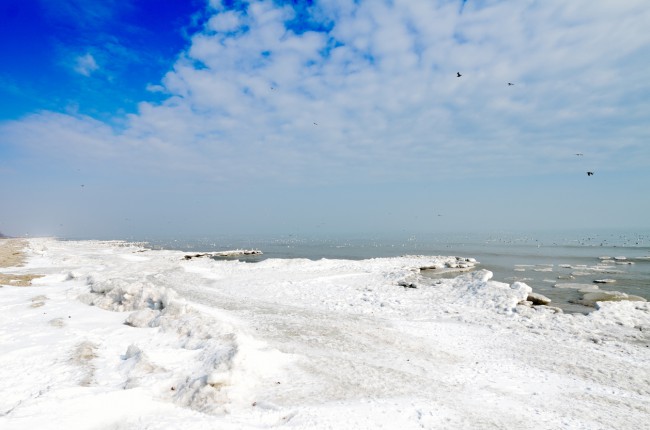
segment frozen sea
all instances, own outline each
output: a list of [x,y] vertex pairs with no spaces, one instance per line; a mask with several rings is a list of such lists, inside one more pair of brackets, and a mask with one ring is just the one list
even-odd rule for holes
[[[509,283],[517,281],[525,282],[535,291],[553,299],[553,305],[561,308],[566,312],[588,312],[594,309],[575,303],[581,298],[576,288],[555,288],[559,284],[573,284],[592,285],[608,291],[618,291],[650,300],[650,230],[603,230],[588,231],[555,231],[533,232],[452,233],[351,235],[346,236],[302,234],[234,236],[224,235],[184,238],[156,238],[146,239],[152,248],[200,252],[230,249],[256,249],[262,251],[262,255],[236,257],[244,261],[253,262],[270,258],[347,259],[356,260],[407,255],[451,255],[475,258],[480,264],[476,267],[489,270],[494,274],[493,280]],[[593,282],[604,279],[611,281],[605,284]],[[457,275],[431,275],[433,277]]]

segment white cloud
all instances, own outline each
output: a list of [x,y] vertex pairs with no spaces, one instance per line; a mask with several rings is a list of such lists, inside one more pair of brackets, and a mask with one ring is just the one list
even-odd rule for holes
[[229,11],[214,16],[209,20],[207,24],[207,28],[216,32],[227,32],[232,31],[239,27],[240,21],[239,14],[233,11]]
[[154,93],[165,93],[166,91],[165,87],[161,86],[163,85],[153,84],[147,84],[146,89],[148,91]]
[[[292,30],[293,9],[267,1],[252,2],[246,13],[223,10],[221,3],[212,1],[214,14],[161,83],[170,97],[161,104],[141,103],[139,112],[124,119],[117,129],[86,117],[42,113],[8,125],[13,140],[39,148],[55,147],[59,153],[73,152],[112,157],[125,163],[193,171],[212,178],[247,177],[320,182],[400,178],[429,179],[435,176],[525,174],[541,167],[553,172],[572,168],[566,158],[576,152],[589,152],[595,168],[621,169],[649,164],[648,129],[642,125],[650,113],[648,94],[647,72],[650,34],[643,29],[650,20],[650,11],[637,1],[597,4],[585,0],[568,3],[562,1],[469,3],[460,17],[457,3],[422,1],[361,2],[334,0],[314,3],[313,15],[323,26],[298,32]],[[76,71],[87,76],[99,68],[88,53],[77,60]]]
[[223,7],[222,1],[220,0],[209,0],[208,3],[211,8],[215,10],[221,10]]
[[87,54],[77,57],[75,60],[74,70],[78,73],[85,76],[90,76],[94,72],[99,69],[99,67],[96,62],[94,58],[90,53],[85,53]]

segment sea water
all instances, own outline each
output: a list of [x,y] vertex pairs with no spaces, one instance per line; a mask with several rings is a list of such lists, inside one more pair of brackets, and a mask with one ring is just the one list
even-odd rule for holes
[[[555,288],[557,284],[567,283],[597,285],[604,291],[617,291],[650,299],[650,231],[597,230],[587,231],[460,233],[447,233],[356,235],[319,235],[301,234],[240,236],[222,235],[188,238],[147,239],[151,247],[199,252],[239,249],[259,249],[263,255],[237,257],[251,263],[269,258],[346,259],[362,259],[408,255],[449,255],[476,258],[480,263],[477,268],[493,271],[493,280],[508,283],[523,281],[536,291],[552,299],[552,304],[570,312],[587,312],[592,309],[573,303],[581,297],[576,289]],[[602,279],[613,281],[605,284],[595,284]],[[424,273],[433,277],[440,275]]]

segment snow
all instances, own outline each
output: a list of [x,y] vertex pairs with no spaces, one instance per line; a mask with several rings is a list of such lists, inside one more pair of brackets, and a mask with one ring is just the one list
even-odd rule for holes
[[[330,428],[523,428],[578,428],[582,429],[643,428],[650,420],[650,303],[632,301],[596,302],[597,310],[588,315],[558,313],[555,308],[521,306],[532,291],[524,282],[496,283],[488,270],[472,270],[476,261],[454,257],[408,256],[357,261],[343,260],[269,259],[255,263],[207,258],[186,260],[180,251],[147,250],[136,244],[90,241],[66,242],[47,239],[30,239],[25,267],[0,268],[0,272],[42,274],[30,287],[1,287],[0,297],[0,429],[49,428],[86,428],[211,429],[285,427],[295,429]],[[460,270],[457,278],[437,279],[420,275],[420,269],[436,267],[439,271]],[[583,284],[564,284],[560,287],[581,288]]]

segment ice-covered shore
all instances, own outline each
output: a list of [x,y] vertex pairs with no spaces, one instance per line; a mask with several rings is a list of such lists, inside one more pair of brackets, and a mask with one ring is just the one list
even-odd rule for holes
[[30,239],[25,267],[0,268],[0,272],[43,274],[29,287],[2,287],[0,291],[0,428],[260,428],[283,426],[294,428],[589,428],[648,428],[650,417],[650,304],[641,302],[608,302],[589,315],[560,314],[549,308],[518,306],[531,290],[523,283],[506,284],[491,281],[491,272],[479,270],[459,274],[458,278],[434,280],[420,275],[420,267],[470,269],[471,263],[451,257],[413,256],[364,260],[266,260],[256,263],[184,258],[183,252],[152,250],[119,242],[64,242],[51,239]]

